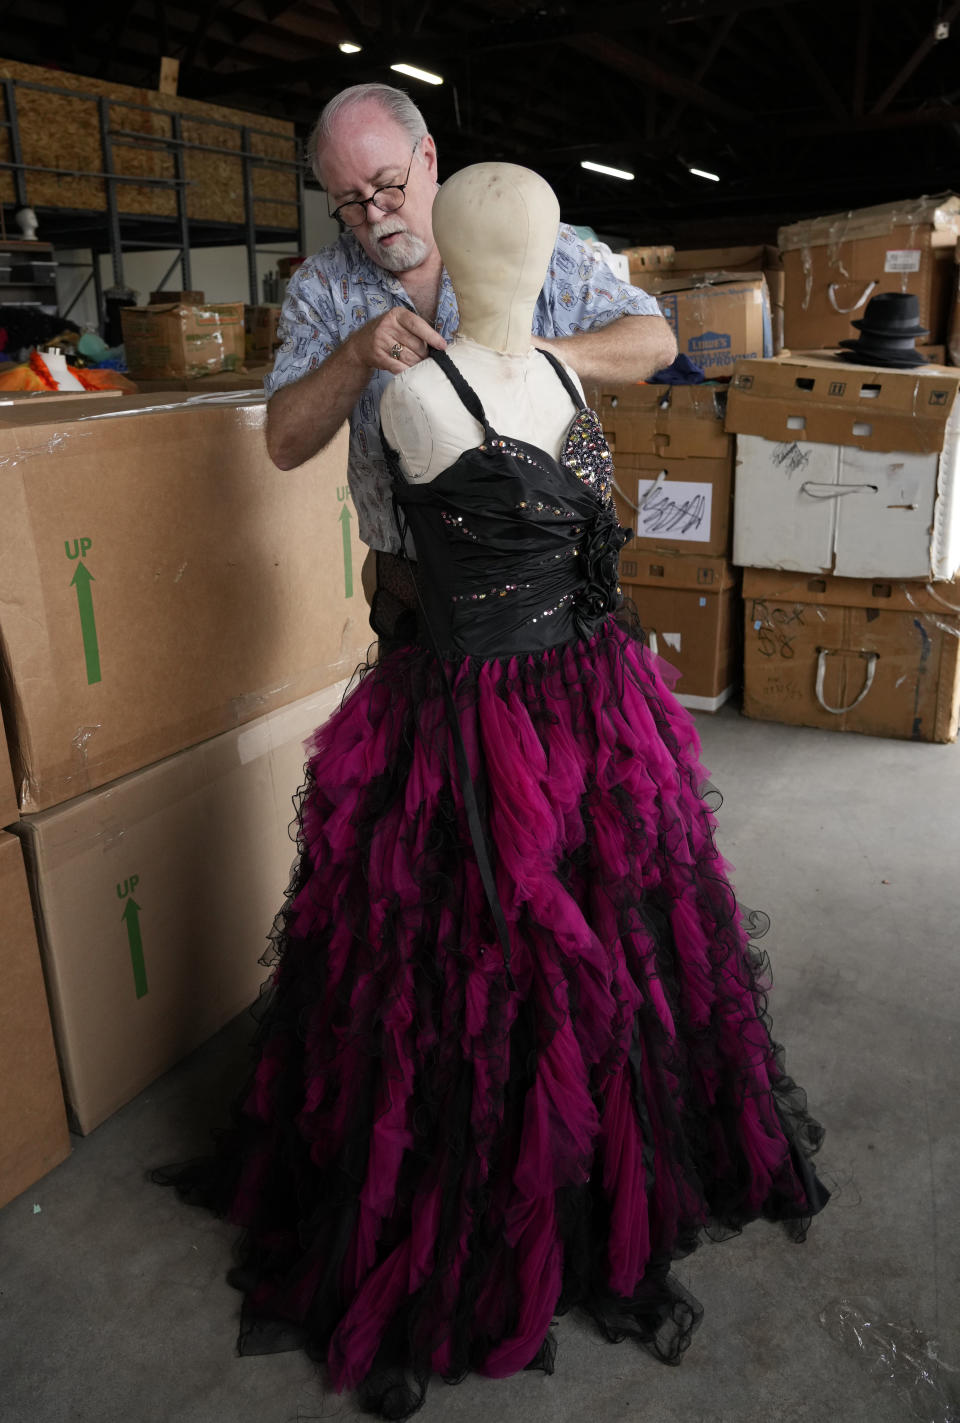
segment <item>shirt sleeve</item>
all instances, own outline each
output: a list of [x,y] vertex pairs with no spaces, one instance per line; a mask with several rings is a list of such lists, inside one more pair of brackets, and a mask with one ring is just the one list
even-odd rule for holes
[[623,316],[632,315],[662,315],[655,298],[618,278],[598,252],[588,247],[568,225],[561,225],[547,277],[535,311],[534,334],[546,337],[561,337],[592,329],[600,329]]
[[281,343],[276,353],[273,367],[264,380],[264,389],[268,398],[281,388],[297,381],[316,368],[337,349],[341,340],[334,303],[331,296],[329,279],[315,258],[302,264],[294,273],[288,285],[278,325],[278,334]]

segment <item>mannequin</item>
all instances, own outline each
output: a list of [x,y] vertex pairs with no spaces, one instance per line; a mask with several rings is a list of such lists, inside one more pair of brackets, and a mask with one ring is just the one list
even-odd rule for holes
[[[557,456],[576,409],[546,358],[532,344],[533,314],[555,243],[559,221],[559,204],[549,184],[533,171],[508,163],[491,162],[473,165],[453,175],[441,187],[433,207],[433,233],[457,297],[461,326],[446,352],[479,397],[494,427],[506,436],[523,439]],[[424,360],[391,381],[381,401],[381,421],[386,442],[399,452],[402,471],[413,482],[430,482],[484,437],[481,426],[466,410],[445,375],[432,360]],[[578,389],[583,389],[573,371],[569,372]]]

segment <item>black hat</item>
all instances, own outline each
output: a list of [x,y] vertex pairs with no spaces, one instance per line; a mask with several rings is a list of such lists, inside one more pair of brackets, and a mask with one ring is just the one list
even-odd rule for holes
[[887,292],[876,295],[868,302],[863,319],[850,322],[853,326],[870,335],[917,338],[928,335],[930,331],[919,324],[919,302],[916,294]]
[[862,332],[859,338],[842,340],[838,344],[846,349],[841,353],[841,359],[888,367],[909,368],[927,363],[927,358],[916,349],[915,338],[928,335],[929,331],[918,324],[919,305],[917,296],[909,293],[880,293],[868,303],[863,319],[851,322]]

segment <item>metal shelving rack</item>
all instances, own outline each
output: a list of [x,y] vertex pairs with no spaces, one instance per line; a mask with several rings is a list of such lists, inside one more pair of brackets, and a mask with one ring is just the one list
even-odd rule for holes
[[[175,253],[161,288],[179,264],[183,290],[191,289],[191,247],[236,243],[246,245],[250,304],[259,303],[256,258],[258,244],[295,240],[304,251],[304,172],[298,161],[261,156],[250,149],[254,134],[276,139],[284,136],[242,120],[235,123],[190,113],[189,122],[238,133],[240,148],[227,149],[183,138],[183,114],[170,109],[5,77],[1,83],[5,105],[0,124],[10,135],[10,160],[0,160],[0,169],[12,172],[16,207],[31,206],[28,179],[31,173],[98,179],[105,183],[106,211],[36,206],[44,237],[56,247],[89,247],[93,254],[93,271],[74,296],[70,309],[93,281],[101,320],[105,309],[99,273],[99,255],[110,252],[114,287],[124,289],[124,252],[139,249],[169,249]],[[48,167],[24,162],[17,105],[17,90],[28,90],[86,100],[95,105],[99,125],[102,171]],[[240,223],[204,221],[187,216],[186,156],[193,152],[211,153],[242,164],[244,218]],[[122,184],[172,189],[176,196],[176,216],[135,215],[121,212],[117,194]],[[113,150],[122,147],[148,147],[171,154],[175,177],[163,178],[118,173]],[[285,169],[296,176],[296,198],[259,197],[254,192],[254,173],[257,168]],[[170,135],[145,134],[111,123],[111,107],[137,110],[170,119]],[[291,225],[280,227],[257,221],[258,203],[293,208]]]

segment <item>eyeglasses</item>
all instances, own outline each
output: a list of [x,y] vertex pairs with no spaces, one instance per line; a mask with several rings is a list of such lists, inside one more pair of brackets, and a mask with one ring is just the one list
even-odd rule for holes
[[342,204],[329,215],[333,218],[339,220],[349,227],[357,227],[366,221],[368,216],[368,205],[372,204],[383,212],[395,212],[403,206],[405,199],[405,190],[408,184],[414,156],[420,141],[419,138],[412,148],[410,162],[403,183],[384,187],[377,190],[367,199],[353,200]]

